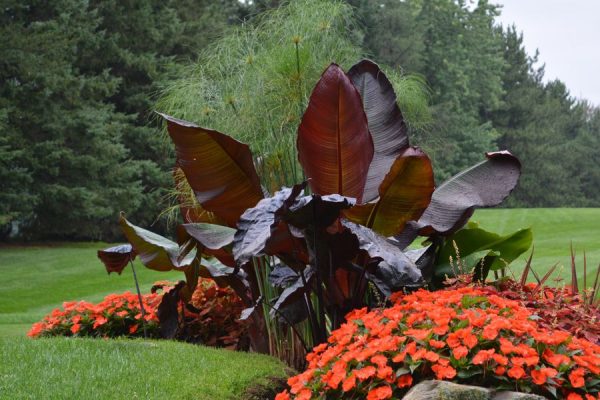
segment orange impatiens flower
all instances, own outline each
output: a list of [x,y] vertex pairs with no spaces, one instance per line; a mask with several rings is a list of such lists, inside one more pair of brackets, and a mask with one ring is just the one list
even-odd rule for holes
[[283,390],[285,391],[279,393],[276,395],[274,400],[290,400],[290,398],[289,394],[287,390]]
[[547,380],[547,376],[540,370],[533,370],[531,371],[531,375],[533,382],[537,385],[543,385],[545,384]]
[[342,384],[342,388],[343,392],[347,392],[355,388],[356,384],[356,377],[355,373],[351,373],[349,377],[345,379],[343,383]]
[[439,349],[443,348],[447,345],[442,341],[432,339],[429,341],[429,345],[434,348]]
[[571,362],[570,358],[562,354],[557,354],[552,351],[553,350],[547,349],[546,349],[543,354],[543,358],[554,367],[559,368],[561,364],[568,364]]
[[449,366],[445,366],[440,364],[434,364],[431,368],[432,370],[435,374],[437,379],[443,380],[446,379],[451,379],[455,377],[457,372],[456,371],[453,367]]
[[452,350],[452,354],[455,359],[459,360],[467,356],[468,352],[469,352],[466,346],[458,346]]
[[519,380],[526,376],[526,372],[525,371],[522,367],[518,366],[512,366],[508,371],[507,375],[512,378]]
[[585,384],[584,376],[586,371],[582,368],[580,367],[570,372],[569,377],[570,382],[573,387],[576,388],[583,387]]
[[367,400],[383,400],[391,398],[393,393],[391,388],[388,386],[382,386],[376,388],[369,391],[367,396]]
[[490,360],[495,353],[495,349],[490,349],[492,350],[481,350],[473,357],[472,362],[475,365],[480,365]]
[[81,325],[79,323],[74,323],[70,329],[73,334],[77,334],[80,330],[81,329]]
[[372,377],[376,374],[376,368],[372,366],[368,366],[361,369],[358,369],[354,371],[354,372],[356,376],[359,380],[363,381]]
[[404,334],[413,338],[417,340],[421,341],[428,337],[431,333],[431,329],[407,329]]
[[407,374],[400,376],[397,382],[398,387],[402,388],[405,387],[409,387],[411,386],[413,382],[413,378],[412,375],[408,374]]

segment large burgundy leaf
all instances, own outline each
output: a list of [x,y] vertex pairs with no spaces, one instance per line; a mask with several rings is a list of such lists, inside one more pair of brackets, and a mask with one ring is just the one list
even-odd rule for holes
[[120,275],[123,269],[127,266],[129,262],[134,260],[136,256],[136,253],[131,244],[124,244],[97,251],[97,255],[104,265],[108,273],[116,272]]
[[225,223],[218,218],[215,214],[204,209],[202,207],[197,201],[193,189],[191,188],[183,171],[179,166],[176,166],[173,171],[173,176],[176,190],[178,194],[177,199],[179,203],[179,209],[183,220],[187,223],[198,223],[202,222],[221,225]]
[[299,160],[309,181],[310,186],[313,192],[320,195],[337,194],[355,198],[361,201],[370,164],[373,157],[373,141],[368,129],[367,118],[364,112],[360,95],[348,77],[338,65],[332,63],[326,70],[312,92],[308,105],[298,129],[297,147]]
[[384,177],[388,172],[396,159],[409,145],[407,125],[397,104],[397,98],[391,83],[378,65],[371,61],[365,59],[356,64],[348,71],[348,75],[361,95],[368,122],[368,126],[374,143],[374,156],[370,165],[363,197],[365,203],[378,197],[378,189]]
[[382,235],[387,237],[399,234],[408,221],[417,220],[422,214],[429,204],[434,190],[434,180],[432,167],[429,159],[426,154],[417,148],[409,147],[399,156],[391,166],[389,171],[379,186],[379,199],[375,202],[357,205],[345,212],[346,217],[350,220],[370,228]]
[[175,269],[184,269],[190,266],[194,261],[196,257],[196,248],[185,245],[180,247],[178,244],[164,237],[132,224],[122,215],[120,217],[120,224],[123,232],[129,242],[139,256],[141,262],[150,269],[161,271],[167,271]]
[[213,213],[231,226],[235,226],[240,215],[247,209],[254,206],[263,196],[259,180],[254,167],[251,153],[249,147],[220,132],[199,127],[193,123],[177,119],[164,114],[160,114],[167,122],[167,128],[176,148],[177,164],[184,172],[188,182],[194,191],[202,208]]
[[427,235],[435,232],[446,235],[453,232],[465,225],[476,207],[486,208],[498,205],[509,195],[516,186],[520,177],[521,165],[518,159],[507,151],[486,153],[487,159],[449,179],[434,191],[430,204],[419,220],[417,226],[423,234]]

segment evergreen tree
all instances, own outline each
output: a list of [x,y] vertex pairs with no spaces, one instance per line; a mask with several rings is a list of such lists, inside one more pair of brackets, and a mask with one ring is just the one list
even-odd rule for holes
[[113,226],[116,213],[119,209],[138,207],[141,201],[141,186],[135,179],[136,163],[128,161],[128,154],[120,139],[129,121],[125,115],[115,112],[114,107],[104,100],[114,93],[119,82],[106,71],[92,74],[80,68],[82,58],[100,51],[102,37],[96,30],[99,24],[99,16],[86,8],[86,1],[63,0],[54,2],[32,1],[26,4],[19,2],[6,5],[2,13],[2,57],[0,105],[5,116],[3,135],[7,140],[17,164],[10,167],[26,172],[32,181],[27,192],[35,201],[28,218],[22,220],[24,228],[30,237],[72,238],[98,238]]
[[154,101],[153,96],[165,82],[177,75],[181,63],[194,59],[199,48],[240,20],[244,8],[235,0],[193,2],[188,0],[158,1],[105,1],[63,0],[52,2],[30,0],[8,2],[0,13],[2,37],[0,71],[0,118],[2,129],[0,174],[4,179],[0,226],[14,220],[19,221],[26,237],[66,239],[115,238],[115,220],[120,210],[128,210],[137,221],[149,226],[165,206],[164,189],[172,185],[171,173],[172,161],[160,133],[149,123]]

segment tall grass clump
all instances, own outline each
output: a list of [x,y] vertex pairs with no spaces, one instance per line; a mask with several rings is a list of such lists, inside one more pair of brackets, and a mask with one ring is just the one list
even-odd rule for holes
[[[168,85],[163,91],[157,105],[160,111],[228,134],[243,142],[248,143],[256,157],[257,168],[267,189],[274,191],[282,185],[297,182],[303,177],[296,160],[295,144],[297,128],[311,92],[323,71],[332,61],[347,69],[365,55],[361,48],[362,36],[354,19],[352,8],[343,1],[299,0],[284,3],[282,7],[262,13],[211,45],[200,54],[197,62],[184,70],[184,76]],[[429,117],[427,105],[428,93],[424,81],[418,77],[402,74],[398,71],[387,71],[399,95],[400,104],[411,127],[420,128]]]

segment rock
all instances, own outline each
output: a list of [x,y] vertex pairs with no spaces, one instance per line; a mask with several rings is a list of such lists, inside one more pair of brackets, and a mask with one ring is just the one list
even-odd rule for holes
[[547,400],[545,397],[533,394],[516,392],[496,392],[491,398],[491,400]]
[[428,380],[420,383],[413,387],[403,398],[403,400],[548,400],[544,397],[533,394],[506,391],[500,392],[476,386],[462,385],[446,381],[434,380]]
[[429,381],[423,381],[412,388],[403,398],[403,400],[490,400],[490,392],[486,389],[481,387],[462,385],[450,382],[437,380],[431,380]]

